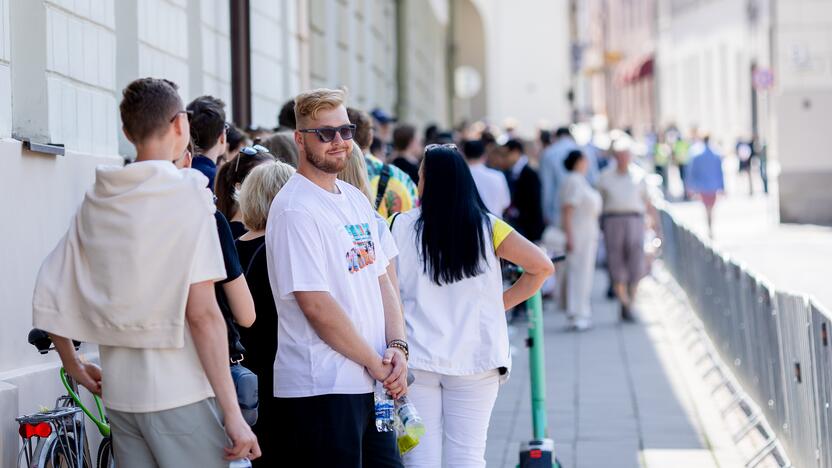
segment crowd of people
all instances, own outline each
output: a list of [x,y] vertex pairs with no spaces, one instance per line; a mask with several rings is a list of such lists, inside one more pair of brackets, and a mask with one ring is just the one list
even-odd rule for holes
[[[277,130],[249,135],[227,122],[223,101],[206,95],[184,105],[173,82],[145,77],[125,87],[120,108],[123,131],[136,150],[136,160],[122,167],[100,167],[66,234],[40,267],[33,303],[34,326],[50,332],[66,371],[87,389],[102,396],[111,422],[115,457],[119,467],[180,466],[220,467],[245,457],[258,466],[483,466],[488,425],[499,387],[511,371],[506,312],[532,296],[555,271],[551,260],[537,244],[543,226],[521,208],[508,222],[500,218],[512,205],[509,184],[501,172],[484,166],[496,143],[485,138],[457,140],[455,133],[429,128],[425,138],[378,109],[370,113],[347,107],[344,90],[318,89],[302,93],[280,111]],[[402,456],[394,432],[377,431],[374,399],[379,389],[393,399],[407,398],[418,409],[427,431],[414,449]],[[499,163],[518,168],[512,186],[530,179],[520,143],[512,142],[499,157]],[[82,358],[71,339],[99,344],[100,367]],[[504,288],[500,261],[516,263],[524,272],[514,284]]]
[[[319,89],[304,92],[281,107],[276,128],[244,131],[227,121],[224,102],[207,95],[183,105],[174,82],[144,77],[126,86],[120,106],[124,134],[136,149],[136,160],[122,167],[102,167],[62,240],[42,264],[34,296],[34,325],[51,333],[66,370],[82,385],[103,397],[111,423],[118,467],[181,466],[219,467],[245,457],[258,466],[426,467],[483,466],[488,425],[500,384],[510,376],[511,362],[506,313],[522,319],[524,302],[552,280],[552,255],[566,254],[565,272],[558,275],[554,292],[569,318],[570,331],[592,328],[591,295],[600,248],[607,266],[611,297],[619,301],[621,321],[633,321],[638,283],[647,272],[645,232],[657,227],[644,170],[633,162],[634,140],[624,132],[613,132],[606,148],[589,141],[578,143],[569,127],[541,130],[536,141],[523,141],[511,127],[501,130],[479,123],[446,130],[430,124],[423,133],[379,109],[366,111],[348,106],[345,90]],[[406,397],[418,409],[427,431],[416,447],[401,456],[394,433],[376,430],[375,400],[379,389],[394,399]],[[705,136],[686,149],[686,186],[711,207],[722,186],[721,160]],[[72,346],[72,339],[99,344],[100,366],[85,361]],[[509,286],[501,273],[503,262],[515,263],[524,273]],[[671,148],[658,140],[653,152],[657,172]]]

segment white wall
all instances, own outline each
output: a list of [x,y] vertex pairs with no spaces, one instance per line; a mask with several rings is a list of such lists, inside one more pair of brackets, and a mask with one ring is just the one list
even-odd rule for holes
[[0,138],[10,136],[11,132],[11,118],[12,114],[11,107],[11,73],[10,68],[11,54],[10,33],[9,10],[9,0],[0,0]]
[[46,2],[47,60],[46,64],[47,80],[49,142],[64,143],[69,148],[84,152],[111,154],[117,151],[116,122],[115,60],[116,37],[115,32],[114,0],[98,0],[83,2],[50,0]]
[[569,31],[567,0],[518,0],[510,2],[499,0],[474,0],[473,3],[479,7],[485,23],[487,72],[488,116],[490,121],[499,124],[507,117],[513,117],[520,122],[520,132],[531,138],[540,120],[568,123],[570,111],[567,95],[570,86]]
[[201,94],[198,90],[190,90],[188,58],[188,24],[186,12],[187,0],[137,0],[138,8],[138,31],[139,47],[138,54],[139,76],[146,77],[167,78],[179,85],[180,94],[186,102]]
[[0,276],[0,321],[3,325],[0,337],[0,424],[0,467],[16,466],[18,440],[14,418],[22,414],[36,412],[43,406],[51,407],[62,388],[57,375],[57,356],[41,356],[27,341],[27,335],[32,326],[31,300],[36,276],[41,263],[65,232],[85,192],[93,183],[95,166],[101,164],[123,164],[119,156],[97,156],[71,151],[64,156],[49,156],[23,151],[21,142],[4,138],[0,143],[0,172],[6,177],[3,187],[4,198],[10,201],[6,207],[9,223],[0,230],[0,254],[4,268]]
[[214,96],[223,100],[226,104],[226,114],[230,121],[232,115],[231,90],[230,35],[230,9],[229,2],[224,0],[200,0],[200,32],[202,60],[202,88],[200,93]]

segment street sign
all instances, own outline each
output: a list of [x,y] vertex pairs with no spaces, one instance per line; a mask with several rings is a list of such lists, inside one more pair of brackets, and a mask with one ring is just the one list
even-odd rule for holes
[[773,74],[771,70],[767,68],[756,68],[753,72],[752,79],[753,87],[758,90],[766,90],[771,88],[774,83],[774,79]]

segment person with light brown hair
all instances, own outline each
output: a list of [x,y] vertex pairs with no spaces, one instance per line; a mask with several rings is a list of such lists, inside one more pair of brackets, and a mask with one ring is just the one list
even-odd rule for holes
[[375,212],[364,193],[336,176],[346,168],[353,148],[354,127],[347,115],[344,90],[318,89],[300,94],[295,99],[296,128],[294,136],[299,152],[298,169],[273,200],[266,225],[266,247],[270,281],[278,312],[278,347],[275,360],[274,389],[276,410],[281,416],[275,447],[287,466],[309,466],[312,455],[320,466],[402,467],[394,432],[378,432],[374,422],[374,390],[379,384],[395,399],[407,393],[407,345],[398,297],[386,271],[389,260],[378,231]]
[[[260,164],[249,173],[238,192],[239,213],[248,231],[236,240],[236,247],[245,277],[249,285],[257,313],[257,319],[251,327],[240,330],[240,339],[247,352],[245,363],[258,377],[259,411],[258,420],[252,428],[263,446],[275,446],[277,434],[277,423],[282,416],[276,412],[272,394],[274,374],[273,368],[277,345],[277,311],[268,276],[265,231],[269,209],[275,196],[295,172],[294,168],[278,160]],[[281,465],[280,452],[267,451],[262,457],[254,461],[253,466],[272,467]]]

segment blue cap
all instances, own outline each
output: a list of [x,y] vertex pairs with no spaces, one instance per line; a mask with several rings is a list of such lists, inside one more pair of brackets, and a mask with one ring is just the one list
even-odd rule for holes
[[385,124],[393,122],[396,122],[397,119],[386,112],[380,108],[376,108],[371,111],[372,117],[381,124]]

